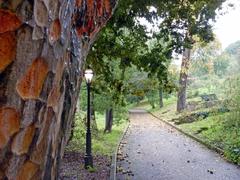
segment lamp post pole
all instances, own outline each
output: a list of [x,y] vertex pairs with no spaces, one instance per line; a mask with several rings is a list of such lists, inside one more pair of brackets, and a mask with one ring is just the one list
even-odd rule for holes
[[91,152],[91,135],[90,122],[91,118],[90,105],[90,94],[91,84],[90,80],[87,80],[87,109],[87,123],[86,140],[86,153],[84,158],[85,164],[85,169],[88,169],[89,167],[93,167],[93,160]]

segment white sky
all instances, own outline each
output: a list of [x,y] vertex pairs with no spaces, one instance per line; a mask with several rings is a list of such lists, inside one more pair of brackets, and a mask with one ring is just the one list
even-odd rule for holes
[[240,40],[240,0],[228,0],[227,3],[230,2],[235,4],[235,8],[230,10],[225,14],[223,15],[219,15],[219,19],[218,17],[216,24],[214,26],[214,33],[215,33],[222,44],[223,49],[227,47],[228,45],[237,41],[238,40]]

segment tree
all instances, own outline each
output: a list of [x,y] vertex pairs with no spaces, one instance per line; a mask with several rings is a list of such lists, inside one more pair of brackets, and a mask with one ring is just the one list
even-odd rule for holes
[[112,130],[113,120],[113,108],[108,108],[110,109],[106,109],[106,117],[105,122],[106,120],[105,126],[104,133],[109,132],[113,131]]
[[226,53],[227,53],[234,56],[240,57],[240,41],[237,41],[231,44],[225,49]]
[[[221,56],[222,51],[221,44],[218,39],[214,39],[214,41],[208,43],[196,42],[193,47],[192,52],[191,59],[190,75],[192,76],[199,77],[207,75],[213,75],[216,71],[215,66],[215,64],[217,68],[217,63],[219,56]],[[220,63],[219,66],[221,66]]]
[[226,73],[228,69],[230,61],[230,56],[227,52],[222,52],[221,43],[217,40],[219,39],[215,39],[215,40],[211,42],[206,44],[207,43],[196,42],[192,50],[192,54],[191,57],[192,61],[190,69],[190,76],[199,77],[205,77],[211,75],[216,75],[220,77],[223,77]]
[[[104,132],[111,132],[111,130],[113,122],[113,116],[119,109],[119,105],[123,106],[125,105],[124,100],[124,95],[123,97],[125,86],[124,88],[125,74],[127,70],[128,69],[121,69],[120,66],[121,61],[114,60],[110,62],[107,59],[107,57],[104,57],[101,61],[101,65],[104,65],[105,68],[97,69],[99,68],[97,63],[92,63],[93,57],[90,56],[88,60],[89,60],[89,66],[93,69],[95,73],[95,77],[92,84],[94,94],[95,94],[94,102],[95,110],[99,112],[99,113],[103,113],[106,112],[106,121],[105,119],[106,125],[105,123],[106,128],[105,128]],[[108,71],[108,76],[102,76],[107,73],[102,71]]]
[[224,1],[218,1],[213,2],[203,0],[199,1],[189,1],[185,0],[187,1],[182,1],[170,8],[168,12],[171,15],[164,19],[160,26],[161,30],[160,31],[160,36],[162,36],[169,40],[169,37],[176,52],[181,53],[183,52],[182,61],[182,69],[180,73],[179,84],[178,100],[177,105],[177,112],[184,110],[186,101],[186,86],[190,61],[190,51],[194,43],[193,38],[194,36],[198,37],[201,41],[208,42],[213,40],[212,25],[210,20],[215,20],[216,14],[216,9],[218,9]]
[[0,179],[57,179],[58,167],[66,144],[70,135],[70,130],[81,83],[84,63],[90,47],[99,31],[105,24],[111,16],[116,2],[115,0],[98,0],[95,7],[95,1],[68,0],[58,1],[36,1],[21,0],[17,1],[0,1],[0,79],[0,155]]
[[190,56],[191,50],[188,48],[186,48],[183,53],[182,57],[182,61],[180,74],[179,83],[179,88],[177,98],[177,112],[180,112],[185,109],[186,103],[186,91],[187,85],[188,73],[190,62]]
[[224,51],[225,57],[223,58],[227,58],[226,57],[230,58],[231,63],[230,64],[230,69],[231,67],[230,73],[233,73],[234,74],[239,72],[240,68],[239,69],[240,65],[240,41],[237,41],[237,42],[230,44]]
[[[197,36],[202,41],[208,42],[213,39],[212,26],[210,22],[215,20],[216,13],[216,9],[220,8],[222,4],[225,0],[218,1],[198,0],[192,0],[180,1],[176,0],[166,1],[153,0],[140,2],[127,0],[128,1],[119,1],[119,6],[114,16],[108,25],[105,32],[103,32],[103,38],[96,44],[95,49],[97,51],[97,57],[101,57],[103,54],[111,60],[115,57],[121,54],[120,59],[124,60],[123,67],[132,64],[136,66],[140,69],[142,69],[150,74],[156,74],[159,79],[159,82],[164,82],[167,78],[167,62],[171,57],[173,52],[182,53],[186,49],[191,49],[193,43],[192,36]],[[146,47],[147,43],[143,43],[150,37],[145,35],[149,32],[137,21],[139,17],[143,17],[151,23],[153,23],[154,18],[161,21],[158,32],[154,33],[153,37],[157,39],[158,42],[153,49]],[[127,32],[132,36],[127,36],[127,42],[125,38],[113,38],[119,36]],[[110,48],[103,48],[106,44],[113,47],[110,51],[106,52]],[[150,12],[150,7],[154,7],[156,10]],[[120,40],[123,43],[115,43]],[[136,43],[139,50],[136,50]],[[190,63],[183,63],[184,66]],[[185,87],[183,84],[179,87]],[[181,82],[187,82],[187,76],[186,77],[186,81]],[[103,51],[98,51],[99,48]],[[188,69],[188,66],[183,69]],[[134,56],[136,53],[138,57]]]

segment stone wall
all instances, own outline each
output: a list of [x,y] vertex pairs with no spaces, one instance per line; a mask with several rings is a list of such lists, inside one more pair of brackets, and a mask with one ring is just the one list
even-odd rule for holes
[[35,179],[57,179],[58,169],[61,157],[63,156],[64,148],[70,135],[71,125],[75,110],[82,78],[84,63],[90,47],[94,41],[97,34],[111,16],[114,8],[116,4],[116,0],[0,0],[0,179],[17,179],[21,180]]

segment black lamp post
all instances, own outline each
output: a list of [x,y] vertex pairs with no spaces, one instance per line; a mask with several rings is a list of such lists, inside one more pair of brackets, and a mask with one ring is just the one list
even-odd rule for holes
[[91,69],[87,69],[86,71],[85,69],[85,76],[87,88],[87,124],[86,141],[86,153],[84,158],[85,164],[85,169],[88,169],[89,167],[93,167],[93,160],[91,152],[91,135],[90,122],[91,118],[90,105],[90,90],[91,82],[93,75],[93,71]]

